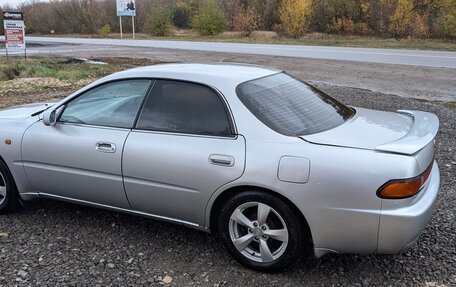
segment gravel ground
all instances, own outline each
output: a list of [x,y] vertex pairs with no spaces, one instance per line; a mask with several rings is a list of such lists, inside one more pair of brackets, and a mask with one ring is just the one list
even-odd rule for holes
[[297,264],[279,274],[264,274],[243,268],[230,257],[216,236],[169,224],[118,213],[45,200],[37,211],[20,211],[0,218],[0,286],[159,286],[163,285],[182,286],[456,286],[456,228],[454,211],[456,206],[455,190],[456,182],[456,109],[445,108],[442,103],[420,101],[358,89],[318,84],[323,89],[349,105],[392,111],[399,109],[417,109],[436,113],[441,119],[441,128],[438,139],[436,158],[441,168],[442,184],[439,198],[431,221],[416,244],[409,250],[401,254],[385,256],[328,255],[319,260],[304,258]]

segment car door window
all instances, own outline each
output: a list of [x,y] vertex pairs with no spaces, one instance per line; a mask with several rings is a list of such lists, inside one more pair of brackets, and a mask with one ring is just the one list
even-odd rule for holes
[[160,80],[155,83],[151,93],[144,106],[137,124],[138,129],[179,133],[193,134],[215,136],[232,136],[230,122],[225,105],[219,95],[209,88],[205,86],[192,83],[166,80]]
[[125,128],[132,128],[143,99],[147,92],[152,81],[144,79],[128,80],[113,82],[100,86],[85,93],[68,103],[64,111],[59,120],[59,122],[84,124],[102,126]]

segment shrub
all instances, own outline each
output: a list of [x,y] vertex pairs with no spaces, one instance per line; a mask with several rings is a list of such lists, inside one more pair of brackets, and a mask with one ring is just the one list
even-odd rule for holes
[[247,37],[251,35],[259,26],[259,17],[253,7],[249,7],[243,11],[234,18],[234,29],[239,32],[241,32],[243,36]]
[[109,24],[105,24],[107,25],[102,26],[102,28],[98,30],[98,34],[102,37],[104,38],[108,37],[111,32],[111,28]]
[[221,33],[225,31],[228,25],[228,21],[222,9],[213,1],[209,1],[203,6],[193,21],[193,28],[197,30],[201,35],[216,35]]
[[362,35],[370,35],[372,34],[372,30],[370,28],[367,23],[361,22],[362,23],[357,23],[355,24],[355,28],[354,32],[357,34]]
[[183,29],[187,29],[191,28],[191,22],[192,12],[188,3],[180,1],[176,3],[176,5],[172,8],[171,13],[171,19],[173,24],[177,27]]
[[345,18],[339,18],[334,20],[330,26],[328,27],[328,31],[336,33],[345,34],[353,34],[356,26],[353,20]]
[[20,76],[26,69],[25,65],[13,61],[13,62],[8,64],[4,66],[0,66],[0,80],[3,81],[8,80],[12,80],[15,78],[20,77]]
[[442,14],[438,20],[438,31],[441,36],[452,38],[456,38],[456,0],[444,0],[442,4]]
[[445,15],[441,21],[442,24],[441,25],[440,30],[442,35],[446,37],[452,38],[456,38],[456,14],[454,15]]
[[174,28],[171,22],[170,15],[168,11],[164,10],[158,10],[153,13],[147,19],[145,24],[145,28],[146,32],[152,35],[157,36],[163,36],[172,35],[174,31]]
[[309,26],[310,22],[311,8],[311,0],[283,0],[282,5],[280,9],[280,19],[282,22],[282,26],[287,35],[293,37],[297,38],[301,36],[308,31]]

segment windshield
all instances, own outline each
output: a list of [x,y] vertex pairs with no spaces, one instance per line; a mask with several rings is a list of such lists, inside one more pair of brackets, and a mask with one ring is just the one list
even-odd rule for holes
[[260,120],[266,125],[272,129],[282,134],[290,136],[299,136],[317,133],[334,128],[342,124],[354,115],[354,110],[337,101],[314,87],[295,79],[285,73],[281,73],[244,83],[238,86],[237,91],[239,98],[250,111]]

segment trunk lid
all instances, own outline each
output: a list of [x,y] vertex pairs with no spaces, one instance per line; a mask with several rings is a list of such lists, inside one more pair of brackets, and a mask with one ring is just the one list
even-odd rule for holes
[[333,129],[320,133],[303,136],[300,137],[310,143],[372,150],[410,155],[414,154],[424,148],[433,140],[437,133],[439,126],[439,121],[436,115],[426,112],[401,110],[396,113],[371,110],[360,108],[356,108],[356,115],[344,124]]

